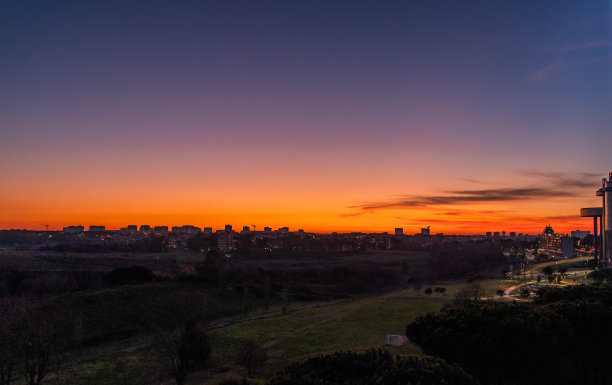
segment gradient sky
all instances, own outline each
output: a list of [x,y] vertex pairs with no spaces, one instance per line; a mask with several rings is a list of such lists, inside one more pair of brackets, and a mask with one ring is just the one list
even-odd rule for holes
[[549,222],[558,231],[590,229],[591,221],[576,217],[580,208],[599,204],[594,193],[612,167],[612,1],[230,1],[0,1],[0,228],[40,228],[47,222],[52,230],[75,224],[104,224],[113,229],[130,224],[220,226],[224,224],[300,228],[310,231],[389,231],[402,226],[408,234],[430,224],[434,233],[481,233],[485,231],[540,232]]

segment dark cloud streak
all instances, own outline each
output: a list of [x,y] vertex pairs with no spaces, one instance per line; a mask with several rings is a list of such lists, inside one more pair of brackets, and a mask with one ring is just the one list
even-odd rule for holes
[[524,170],[519,172],[520,175],[539,179],[559,185],[561,184],[570,188],[574,187],[583,188],[596,188],[601,177],[606,174],[596,173],[579,173],[569,174],[557,172],[546,172],[531,170]]
[[367,211],[386,209],[425,207],[439,205],[445,205],[496,202],[502,202],[534,199],[552,197],[573,197],[583,195],[566,189],[547,188],[504,188],[500,189],[464,190],[449,191],[447,195],[425,196],[410,196],[386,202],[372,202],[348,207],[354,209],[361,209]]

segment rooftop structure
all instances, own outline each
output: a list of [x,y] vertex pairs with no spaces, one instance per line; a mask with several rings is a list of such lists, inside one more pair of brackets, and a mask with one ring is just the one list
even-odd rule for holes
[[550,224],[549,225],[545,227],[542,234],[547,235],[554,235],[555,232],[554,231]]
[[[602,187],[596,191],[596,196],[602,196],[602,207],[581,208],[580,212],[582,217],[591,217],[593,218],[595,253],[600,255],[603,262],[609,263],[612,256],[612,172],[610,172],[608,178],[602,178]],[[598,237],[597,224],[597,218],[599,218],[600,231]],[[599,246],[600,252],[596,253]]]

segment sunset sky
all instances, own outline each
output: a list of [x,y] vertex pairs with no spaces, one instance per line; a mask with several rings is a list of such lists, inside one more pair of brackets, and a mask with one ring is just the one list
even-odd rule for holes
[[612,1],[604,1],[251,1],[0,1],[0,228],[60,229],[64,226],[102,224],[114,229],[131,224],[211,226],[217,230],[225,224],[298,228],[316,232],[389,231],[402,226],[408,234],[430,224],[433,232],[467,234],[501,230],[538,234],[549,222],[556,231],[591,230],[592,221],[577,217],[580,208],[601,204],[594,192],[612,169]]

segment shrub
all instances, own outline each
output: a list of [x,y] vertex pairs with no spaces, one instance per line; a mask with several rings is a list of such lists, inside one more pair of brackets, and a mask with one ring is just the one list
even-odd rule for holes
[[319,384],[334,385],[338,384],[349,385],[389,384],[420,385],[436,385],[440,384],[471,385],[478,383],[458,366],[449,364],[438,358],[428,357],[422,358],[410,357],[406,358],[394,357],[387,351],[380,349],[371,349],[361,353],[353,352],[338,352],[311,358],[301,363],[293,363],[269,381],[268,385],[312,385]]
[[139,284],[151,282],[154,278],[154,274],[149,268],[140,266],[133,266],[127,267],[117,268],[106,274],[103,278],[109,283],[118,285],[131,284]]

